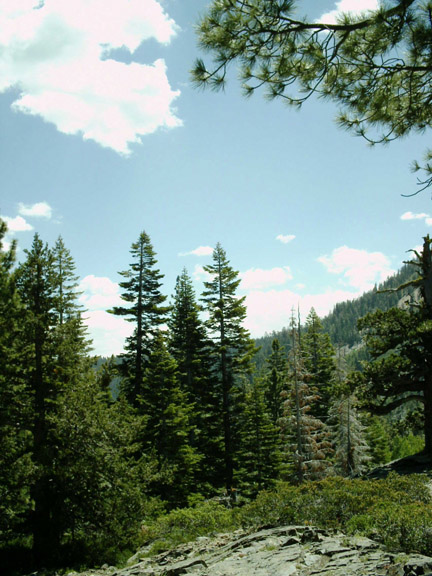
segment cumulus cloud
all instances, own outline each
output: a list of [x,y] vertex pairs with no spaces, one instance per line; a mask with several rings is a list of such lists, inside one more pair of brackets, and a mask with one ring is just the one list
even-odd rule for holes
[[373,288],[374,284],[383,281],[395,272],[391,267],[389,259],[383,253],[377,252],[370,253],[365,250],[352,249],[346,246],[342,246],[334,250],[330,256],[325,255],[318,258],[318,261],[322,263],[330,273],[342,275],[345,283],[361,291],[365,291]]
[[401,215],[400,219],[405,221],[414,220],[424,220],[426,225],[428,226],[432,226],[432,218],[429,214],[425,213],[415,213],[408,211]]
[[284,235],[280,234],[275,238],[279,241],[285,244],[289,243],[290,242],[295,239],[296,236],[291,234],[292,235]]
[[186,256],[190,255],[199,256],[205,256],[212,255],[214,250],[212,247],[208,246],[201,246],[189,252],[183,252],[179,253],[179,256]]
[[16,216],[15,218],[4,216],[2,218],[6,223],[8,228],[8,232],[12,234],[18,232],[29,231],[33,229],[33,226],[26,221],[22,216]]
[[52,216],[52,208],[48,203],[44,202],[40,202],[32,205],[27,205],[20,202],[18,206],[18,211],[20,215],[30,217],[40,217],[50,219]]
[[89,336],[93,343],[93,353],[100,356],[108,356],[121,354],[124,349],[125,339],[131,335],[133,330],[132,324],[125,321],[123,318],[112,315],[103,310],[94,310],[84,313],[84,321],[88,328]]
[[112,281],[107,277],[98,277],[90,274],[80,281],[78,290],[83,293],[80,297],[80,301],[87,310],[101,310],[120,305],[125,305],[125,302],[121,299],[118,284]]
[[12,106],[14,110],[28,114],[39,116],[46,121],[54,124],[59,131],[68,134],[81,134],[85,141],[89,139],[125,155],[130,154],[130,144],[140,143],[143,136],[162,128],[171,128],[182,125],[171,105],[180,93],[171,89],[167,76],[165,62],[161,58],[148,65],[133,61],[128,64],[113,59],[113,50],[121,48],[133,54],[143,41],[153,39],[162,44],[168,44],[176,32],[176,26],[157,0],[118,0],[108,3],[104,0],[4,0],[0,5],[0,93],[14,87],[20,91]]
[[410,211],[408,211],[401,215],[400,219],[403,220],[412,220],[425,219],[429,217],[429,215],[425,213],[414,213]]
[[194,280],[198,282],[204,282],[211,281],[213,277],[212,275],[204,270],[203,266],[199,265],[195,265],[193,276]]
[[292,279],[292,274],[288,265],[283,267],[277,267],[267,270],[252,268],[240,274],[241,282],[240,288],[244,290],[262,289],[285,284],[287,281]]
[[81,293],[80,302],[86,310],[84,314],[84,321],[88,328],[90,337],[93,341],[93,350],[95,354],[103,356],[108,356],[121,353],[123,350],[125,339],[132,334],[133,329],[133,325],[122,318],[108,313],[107,310],[118,305],[124,305],[125,303],[121,298],[118,284],[112,281],[107,277],[99,277],[92,275],[87,275],[80,283],[78,288]]
[[368,11],[375,10],[380,6],[378,0],[340,0],[335,2],[336,8],[333,10],[322,15],[318,20],[318,21],[330,24],[335,24],[342,13],[349,13],[353,15],[357,15]]

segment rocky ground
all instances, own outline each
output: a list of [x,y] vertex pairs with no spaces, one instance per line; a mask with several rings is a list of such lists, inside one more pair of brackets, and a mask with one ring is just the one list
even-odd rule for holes
[[240,531],[230,534],[219,535],[212,538],[199,538],[194,542],[179,546],[174,549],[151,558],[144,558],[144,550],[136,554],[130,561],[128,567],[121,569],[105,566],[101,569],[87,572],[83,576],[178,576],[182,575],[205,576],[386,576],[416,576],[425,575],[432,576],[432,558],[414,554],[393,554],[386,551],[377,543],[369,539],[361,537],[348,537],[340,534],[305,526],[286,526],[266,529],[250,534]]

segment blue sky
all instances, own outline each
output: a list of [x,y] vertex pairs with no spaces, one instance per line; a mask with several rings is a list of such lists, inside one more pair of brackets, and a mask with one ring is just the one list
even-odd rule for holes
[[[400,195],[416,191],[416,177],[408,169],[412,160],[423,158],[430,134],[414,135],[385,147],[369,147],[365,142],[337,128],[334,121],[338,108],[329,102],[309,100],[299,112],[287,108],[280,102],[267,102],[260,95],[244,100],[234,72],[223,94],[192,89],[188,73],[199,53],[193,25],[208,3],[204,0],[2,0],[0,7],[0,213],[19,246],[18,259],[22,259],[36,231],[51,245],[60,234],[76,261],[86,315],[96,354],[119,353],[131,325],[106,313],[106,309],[119,302],[118,271],[128,269],[130,246],[144,229],[150,235],[164,279],[164,294],[172,295],[176,277],[186,266],[200,294],[204,277],[202,266],[211,262],[211,248],[220,241],[233,267],[242,274],[241,295],[247,295],[248,315],[247,325],[254,337],[288,325],[291,307],[299,305],[304,316],[313,305],[321,316],[329,312],[336,302],[357,296],[398,269],[408,256],[407,250],[420,245],[423,236],[432,231],[431,193],[427,191],[408,199]],[[373,8],[376,0],[323,0],[319,2],[298,2],[312,18],[335,18],[334,11]]]

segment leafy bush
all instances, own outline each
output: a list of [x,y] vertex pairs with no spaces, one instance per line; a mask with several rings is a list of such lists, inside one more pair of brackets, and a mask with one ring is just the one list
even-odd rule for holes
[[171,512],[146,525],[142,525],[141,536],[141,540],[142,544],[152,542],[151,554],[169,548],[179,544],[190,541],[200,536],[204,536],[213,535],[218,532],[229,531],[237,527],[231,510],[222,505],[217,502],[211,501],[206,501],[198,504],[192,508],[178,509]]
[[255,500],[239,508],[229,509],[216,502],[203,502],[191,508],[175,510],[143,527],[142,543],[152,543],[151,554],[191,540],[199,536],[205,536],[238,528],[255,529],[265,526],[274,526],[287,524],[312,525],[326,529],[337,529],[349,534],[360,534],[379,540],[391,549],[429,554],[432,549],[432,499],[427,483],[427,477],[421,475],[399,476],[393,473],[385,479],[370,480],[333,477],[317,482],[307,482],[299,486],[279,482],[274,490],[261,492]]

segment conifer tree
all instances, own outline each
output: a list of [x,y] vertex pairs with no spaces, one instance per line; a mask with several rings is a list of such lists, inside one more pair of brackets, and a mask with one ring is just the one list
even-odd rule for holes
[[25,368],[25,379],[26,391],[31,401],[26,425],[32,436],[30,452],[35,468],[35,475],[30,487],[30,493],[34,503],[32,518],[33,550],[36,566],[46,566],[54,561],[54,555],[58,553],[62,538],[63,524],[61,509],[64,487],[59,480],[59,433],[58,414],[68,388],[75,387],[88,372],[87,346],[83,324],[75,303],[76,295],[74,282],[68,282],[73,274],[74,264],[62,241],[58,242],[54,251],[49,249],[36,233],[31,249],[25,251],[26,259],[17,269],[17,288],[24,310],[22,336],[22,363]]
[[279,340],[276,338],[273,339],[271,347],[272,351],[267,360],[267,367],[265,379],[266,385],[265,397],[272,419],[274,425],[276,426],[282,413],[283,402],[282,393],[286,389],[288,381],[288,368],[287,359],[284,347],[280,345]]
[[[31,505],[29,488],[34,469],[30,454],[31,436],[29,425],[30,400],[25,380],[26,367],[23,362],[22,332],[24,311],[17,294],[13,269],[15,262],[16,241],[12,242],[10,247],[6,249],[4,245],[4,238],[7,231],[7,224],[0,219],[0,397],[0,549],[7,546],[9,541],[19,545],[26,539],[22,537],[28,528],[27,523]],[[5,560],[1,558],[0,564],[6,565]]]
[[158,463],[158,468],[160,475],[157,484],[156,493],[173,505],[186,505],[188,495],[196,489],[195,477],[201,456],[191,444],[191,438],[194,432],[192,421],[192,414],[193,406],[189,403],[187,393],[181,390],[178,380],[177,364],[168,351],[163,334],[159,330],[154,337],[150,358],[145,371],[143,392],[140,398],[142,404],[142,410],[146,416],[145,446],[149,452],[153,453]]
[[209,367],[205,365],[208,352],[208,343],[204,325],[200,318],[200,308],[197,304],[192,282],[187,272],[184,268],[181,275],[177,277],[172,309],[168,322],[169,332],[169,348],[178,365],[179,378],[183,389],[188,391],[193,402],[202,400],[202,392],[205,385],[203,381],[207,376]]
[[65,390],[56,413],[56,440],[58,447],[56,462],[56,472],[53,479],[60,497],[57,504],[61,536],[61,558],[56,560],[61,564],[115,562],[119,551],[133,547],[146,509],[151,484],[157,476],[156,464],[149,455],[143,453],[141,444],[145,422],[125,400],[112,401],[103,377],[91,370],[87,375]]
[[291,385],[286,394],[283,415],[280,421],[282,438],[284,445],[286,468],[286,473],[300,483],[307,479],[319,479],[326,475],[330,466],[328,458],[331,452],[331,444],[329,438],[329,432],[323,422],[311,413],[311,407],[317,400],[317,396],[308,384],[309,376],[305,368],[299,336],[299,326],[292,313],[291,322],[292,346],[289,356],[289,363],[291,371],[290,380]]
[[336,361],[336,377],[333,392],[335,396],[332,400],[328,414],[328,421],[334,448],[334,466],[335,472],[344,476],[350,476],[364,473],[367,469],[371,459],[369,446],[367,439],[366,427],[361,420],[358,410],[358,402],[349,385],[347,378],[347,361],[339,346]]
[[281,460],[279,428],[275,425],[266,401],[267,384],[261,376],[252,379],[244,394],[244,409],[240,417],[240,438],[241,448],[235,456],[235,477],[236,484],[246,496],[255,496],[259,491],[270,487],[279,476]]
[[157,261],[149,236],[143,231],[136,242],[132,244],[130,252],[133,260],[130,265],[129,269],[119,273],[125,280],[119,284],[123,290],[121,297],[128,305],[114,307],[110,312],[116,315],[123,316],[135,325],[133,333],[126,341],[125,352],[122,356],[123,360],[122,371],[125,378],[123,385],[123,391],[128,399],[133,405],[138,406],[142,388],[144,372],[151,353],[151,342],[161,324],[165,322],[169,307],[163,305],[167,297],[160,292],[162,275],[156,267]]
[[333,401],[329,411],[329,420],[334,448],[334,464],[335,472],[344,476],[350,476],[365,473],[368,468],[368,464],[371,459],[369,446],[366,437],[366,428],[361,421],[357,409],[355,396],[351,394],[347,391]]
[[321,322],[314,308],[311,309],[307,318],[301,344],[305,368],[308,373],[308,380],[309,386],[317,393],[317,402],[311,406],[311,412],[319,418],[325,420],[327,416],[330,405],[332,385],[334,381],[336,373],[335,351],[331,342],[328,334],[324,333]]
[[413,286],[419,288],[418,301],[409,303],[406,307],[395,307],[385,311],[377,310],[360,319],[358,325],[371,358],[364,366],[364,371],[353,375],[352,379],[357,388],[359,398],[371,413],[379,415],[390,414],[400,407],[409,403],[423,406],[424,420],[425,452],[432,456],[432,249],[432,237],[425,236],[421,253],[415,252],[416,259],[410,263],[418,269],[418,277],[400,287]]
[[53,493],[52,464],[55,458],[54,447],[50,439],[51,428],[50,421],[54,411],[58,394],[54,376],[56,369],[52,335],[56,317],[54,312],[55,296],[55,276],[53,268],[53,255],[47,246],[36,233],[31,249],[26,251],[26,261],[18,267],[17,282],[20,296],[26,310],[25,329],[27,375],[27,386],[32,398],[32,421],[30,425],[32,432],[32,455],[36,470],[36,477],[30,494],[34,502],[34,509],[32,522],[33,534],[33,550],[37,566],[43,566],[51,557],[53,548],[58,547],[60,535],[54,519],[56,499]]
[[386,463],[391,460],[391,438],[387,423],[382,417],[375,415],[369,418],[367,429],[367,440],[370,447],[371,464],[374,466],[378,466]]
[[252,369],[251,360],[255,351],[254,344],[243,324],[246,316],[245,297],[239,298],[236,294],[240,281],[238,274],[231,266],[221,245],[217,243],[213,253],[213,263],[203,268],[211,276],[211,280],[204,283],[205,288],[202,297],[205,309],[208,313],[208,320],[206,324],[212,341],[213,373],[215,385],[215,391],[218,396],[218,405],[214,407],[219,410],[223,433],[223,440],[224,462],[223,481],[228,491],[232,488],[233,483],[234,463],[233,456],[236,448],[233,444],[233,427],[236,423],[234,418],[233,393],[240,374],[250,373]]
[[182,390],[187,393],[189,401],[193,406],[191,421],[194,431],[191,440],[191,445],[204,457],[196,477],[201,489],[207,493],[211,492],[211,485],[215,483],[221,464],[221,446],[219,441],[220,425],[215,407],[217,400],[211,380],[211,364],[209,356],[210,349],[205,327],[200,317],[200,307],[197,302],[191,279],[184,268],[181,275],[177,278],[171,313],[168,322],[169,331],[168,338],[169,351],[177,362],[178,370],[178,381]]

